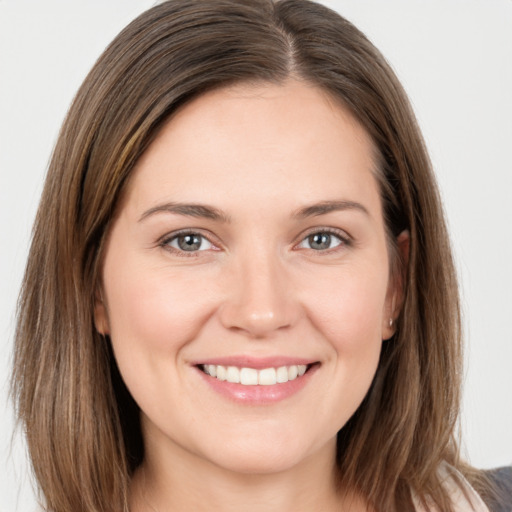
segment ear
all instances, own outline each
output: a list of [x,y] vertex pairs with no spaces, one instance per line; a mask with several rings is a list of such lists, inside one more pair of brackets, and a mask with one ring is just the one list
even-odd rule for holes
[[409,259],[410,241],[410,235],[408,231],[404,229],[398,236],[396,240],[396,245],[398,254],[391,256],[396,259],[391,264],[391,274],[388,287],[383,317],[382,335],[383,341],[392,337],[396,331],[396,323],[403,305],[405,293],[405,284]]
[[109,335],[110,333],[108,314],[101,287],[98,287],[95,294],[94,315],[94,321],[97,332],[103,335]]

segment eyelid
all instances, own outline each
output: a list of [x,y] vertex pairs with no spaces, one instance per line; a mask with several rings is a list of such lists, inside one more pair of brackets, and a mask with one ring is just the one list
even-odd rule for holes
[[317,227],[310,228],[301,234],[298,241],[294,244],[294,249],[299,250],[298,245],[300,244],[310,236],[314,234],[321,233],[325,233],[336,236],[342,242],[339,246],[329,249],[322,251],[314,251],[317,253],[328,253],[336,250],[340,247],[350,247],[353,243],[353,238],[345,231],[338,228],[317,226]]
[[[157,240],[156,245],[172,253],[182,256],[190,257],[199,256],[199,253],[206,252],[209,250],[220,250],[220,244],[215,241],[215,237],[211,233],[199,228],[184,228],[165,234]],[[208,241],[212,246],[210,249],[198,251],[184,251],[169,245],[171,241],[172,241],[178,237],[192,234],[199,235]]]
[[[216,242],[216,238],[212,233],[200,228],[184,228],[165,234],[157,240],[157,245],[173,253],[189,257],[197,256],[202,252],[206,252],[205,250],[201,251],[183,251],[170,246],[169,243],[174,239],[181,235],[194,234],[204,237],[213,246],[210,250],[220,250],[220,243]],[[317,233],[327,233],[335,236],[341,240],[341,244],[333,248],[322,251],[314,251],[318,253],[328,253],[336,251],[338,247],[345,248],[353,245],[353,238],[345,231],[338,228],[317,226],[308,229],[300,234],[297,241],[292,248],[299,251],[298,245],[304,241],[307,237]]]

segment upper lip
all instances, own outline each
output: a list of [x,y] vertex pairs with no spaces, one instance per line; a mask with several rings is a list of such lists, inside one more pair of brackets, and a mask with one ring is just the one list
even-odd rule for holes
[[284,366],[301,365],[309,365],[318,362],[313,359],[285,356],[256,357],[244,355],[234,355],[236,356],[217,357],[207,358],[191,362],[193,366],[206,365],[231,366],[242,368],[246,367],[255,369],[276,368]]

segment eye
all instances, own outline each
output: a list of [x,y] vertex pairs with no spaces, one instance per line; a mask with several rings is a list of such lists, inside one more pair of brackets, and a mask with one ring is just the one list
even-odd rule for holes
[[193,252],[209,250],[213,247],[213,244],[200,234],[190,232],[192,233],[183,233],[175,235],[164,242],[165,246],[179,251],[188,252]]
[[342,237],[328,231],[318,231],[311,234],[304,238],[298,246],[300,248],[311,249],[317,251],[325,251],[339,246],[348,242],[342,238]]

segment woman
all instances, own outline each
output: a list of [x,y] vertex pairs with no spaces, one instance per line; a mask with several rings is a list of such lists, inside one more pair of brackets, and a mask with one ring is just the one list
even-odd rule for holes
[[444,510],[488,510],[473,487],[489,500],[490,483],[460,462],[454,434],[459,402],[460,342],[456,281],[438,194],[419,130],[402,88],[378,51],[352,25],[322,6],[302,1],[165,1],[138,18],[118,36],[96,64],[77,95],[57,143],[36,222],[18,322],[14,388],[34,467],[49,510],[232,510]]

